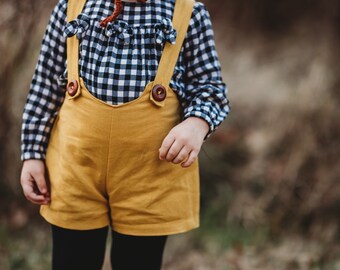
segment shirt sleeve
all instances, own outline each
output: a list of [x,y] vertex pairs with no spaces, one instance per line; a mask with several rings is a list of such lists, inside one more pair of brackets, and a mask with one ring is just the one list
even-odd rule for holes
[[227,116],[230,110],[229,101],[227,97],[227,89],[226,85],[223,81],[221,73],[221,67],[216,49],[212,24],[209,13],[203,3],[196,2],[193,11],[187,34],[183,44],[184,48],[184,53],[186,68],[185,85],[186,99],[184,102],[184,119],[193,116],[204,119],[209,124],[210,130],[206,138],[210,136]]
[[21,145],[21,160],[34,159],[45,159],[45,155],[51,130],[59,109],[64,99],[65,89],[61,87],[58,82],[59,76],[66,70],[66,42],[63,36],[63,30],[66,20],[66,16],[67,0],[60,0],[53,10],[43,38],[40,53],[24,108],[22,120]]

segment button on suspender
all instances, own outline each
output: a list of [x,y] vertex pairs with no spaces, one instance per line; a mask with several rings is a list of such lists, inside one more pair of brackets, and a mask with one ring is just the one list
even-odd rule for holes
[[167,89],[168,89],[170,81],[172,77],[179,55],[181,49],[189,26],[193,8],[195,1],[193,0],[176,0],[174,9],[173,18],[172,22],[177,32],[176,42],[173,44],[166,42],[159,64],[157,72],[154,80],[152,86],[153,87],[151,92],[150,99],[158,106],[163,107]]

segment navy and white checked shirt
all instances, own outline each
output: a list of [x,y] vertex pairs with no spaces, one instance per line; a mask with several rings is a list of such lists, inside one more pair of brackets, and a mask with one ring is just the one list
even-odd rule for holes
[[[66,18],[67,0],[59,0],[51,15],[42,43],[41,50],[24,109],[22,128],[22,160],[33,159],[44,159],[52,126],[64,99],[67,80],[66,49],[66,39],[75,34],[80,41],[79,71],[89,91],[96,97],[110,104],[119,104],[130,101],[139,97],[148,82],[154,80],[164,45],[166,41],[174,43],[177,33],[172,24],[172,18],[175,0],[149,0],[145,3],[129,2],[124,2],[123,10],[119,17],[105,28],[100,27],[99,22],[111,14],[115,7],[113,0],[88,0],[81,14],[74,21],[67,23]],[[209,13],[203,3],[196,1],[187,33],[169,86],[176,92],[183,107],[183,112],[184,119],[193,116],[202,118],[208,122],[210,127],[210,135],[226,117],[230,109],[226,94],[227,88],[221,77],[221,68],[215,46],[214,35]]]

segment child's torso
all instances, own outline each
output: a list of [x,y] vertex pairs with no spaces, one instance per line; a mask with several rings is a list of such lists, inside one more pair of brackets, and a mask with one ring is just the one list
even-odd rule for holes
[[[176,33],[172,23],[172,18],[175,0],[149,0],[145,3],[131,2],[124,2],[122,11],[117,19],[104,28],[99,25],[100,21],[111,14],[115,6],[113,1],[104,1],[88,0],[83,11],[78,17],[76,23],[68,23],[65,28],[64,35],[76,34],[80,42],[79,68],[80,74],[89,90],[95,97],[111,104],[119,104],[128,102],[139,97],[148,82],[154,79],[165,42],[175,43]],[[181,51],[170,85],[180,96],[184,86],[183,77],[184,73],[183,56]],[[67,76],[66,69],[63,75],[64,82]]]

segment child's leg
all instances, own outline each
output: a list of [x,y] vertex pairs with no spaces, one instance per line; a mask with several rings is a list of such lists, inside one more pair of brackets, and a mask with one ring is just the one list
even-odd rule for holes
[[112,234],[111,260],[112,268],[114,270],[129,270],[136,269],[159,270],[161,269],[162,259],[164,249],[167,238],[167,236],[136,236],[124,235],[113,231]]
[[71,230],[62,228],[52,225],[52,236],[53,240],[52,253],[52,270],[73,270],[78,269],[99,270],[102,268],[105,252],[106,240],[108,231],[108,227],[98,229],[81,231],[79,230]]

